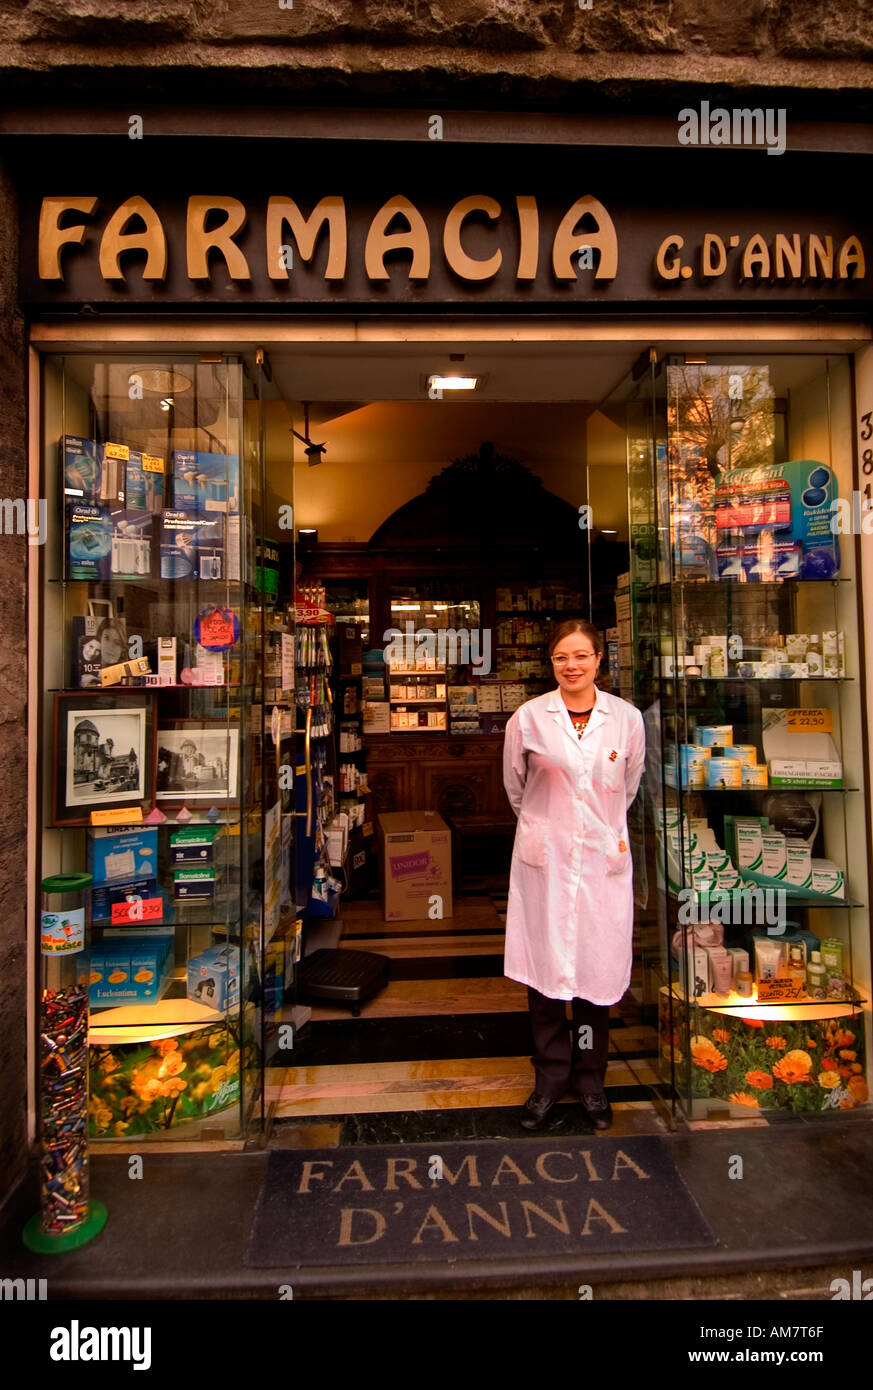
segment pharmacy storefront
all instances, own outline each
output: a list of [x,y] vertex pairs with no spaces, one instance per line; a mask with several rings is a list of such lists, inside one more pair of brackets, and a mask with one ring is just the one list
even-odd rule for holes
[[[610,687],[642,709],[647,729],[646,772],[630,821],[637,913],[633,993],[659,1031],[655,1082],[676,1118],[741,1118],[753,1110],[823,1113],[866,1105],[870,1072],[870,662],[863,621],[873,590],[867,507],[873,485],[872,232],[836,155],[752,151],[557,149],[394,144],[185,140],[146,143],[133,163],[112,158],[108,141],[78,141],[73,162],[54,144],[18,158],[22,306],[29,324],[30,490],[43,543],[29,547],[30,800],[31,1052],[35,1124],[47,988],[89,1029],[89,1135],[137,1143],[187,1125],[194,1136],[250,1136],[294,1100],[270,1076],[307,1003],[300,986],[313,898],[337,912],[319,867],[321,844],[339,845],[336,881],[353,898],[354,843],[372,855],[381,811],[438,813],[473,835],[473,816],[506,820],[497,770],[505,714],[539,689],[540,668],[517,651],[545,641],[556,611],[593,617],[606,634]],[[470,673],[410,672],[394,693],[358,667],[360,729],[328,674],[343,669],[329,615],[367,616],[369,647],[429,595],[443,611],[468,602],[496,657],[488,694]],[[493,492],[457,492],[458,547],[421,529],[402,585],[373,537],[441,465],[495,437],[572,515],[554,544],[516,509],[514,535],[501,534],[500,492],[516,475],[492,470]],[[469,799],[444,790],[463,765]],[[613,570],[602,560],[611,543],[627,547]],[[458,593],[436,592],[441,564]]]

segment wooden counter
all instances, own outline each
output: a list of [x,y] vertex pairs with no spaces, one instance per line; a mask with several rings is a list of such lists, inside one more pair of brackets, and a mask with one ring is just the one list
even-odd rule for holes
[[489,813],[500,819],[512,814],[504,790],[502,776],[503,735],[456,735],[440,732],[422,734],[399,732],[393,734],[365,735],[367,781],[373,793],[374,811],[433,810],[449,822],[456,816]]

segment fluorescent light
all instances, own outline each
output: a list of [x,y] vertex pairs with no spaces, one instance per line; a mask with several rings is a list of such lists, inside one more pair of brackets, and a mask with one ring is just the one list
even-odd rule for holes
[[433,375],[428,378],[428,387],[446,390],[472,390],[477,388],[479,378],[472,376],[453,376]]
[[420,611],[421,606],[420,603],[400,603],[392,602],[391,607],[392,611]]

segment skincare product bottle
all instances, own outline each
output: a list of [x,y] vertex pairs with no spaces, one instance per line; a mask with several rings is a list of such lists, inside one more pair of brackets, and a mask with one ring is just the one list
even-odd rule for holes
[[788,975],[790,980],[805,989],[806,985],[806,972],[803,960],[802,948],[798,945],[792,945],[789,949],[789,958]]
[[751,998],[753,993],[753,977],[749,971],[738,971],[736,975],[735,985],[736,992],[738,996]]
[[823,1001],[826,997],[826,971],[821,962],[821,953],[813,950],[807,968],[807,987],[811,998]]
[[822,649],[818,634],[814,633],[810,635],[805,657],[810,677],[822,676],[823,672],[823,656]]

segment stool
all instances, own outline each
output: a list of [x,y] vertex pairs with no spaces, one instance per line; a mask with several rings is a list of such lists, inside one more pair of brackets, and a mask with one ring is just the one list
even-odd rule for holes
[[350,1004],[353,1017],[359,1017],[361,1005],[387,985],[390,959],[384,955],[362,951],[322,948],[301,960],[298,974],[299,998],[321,1000]]

